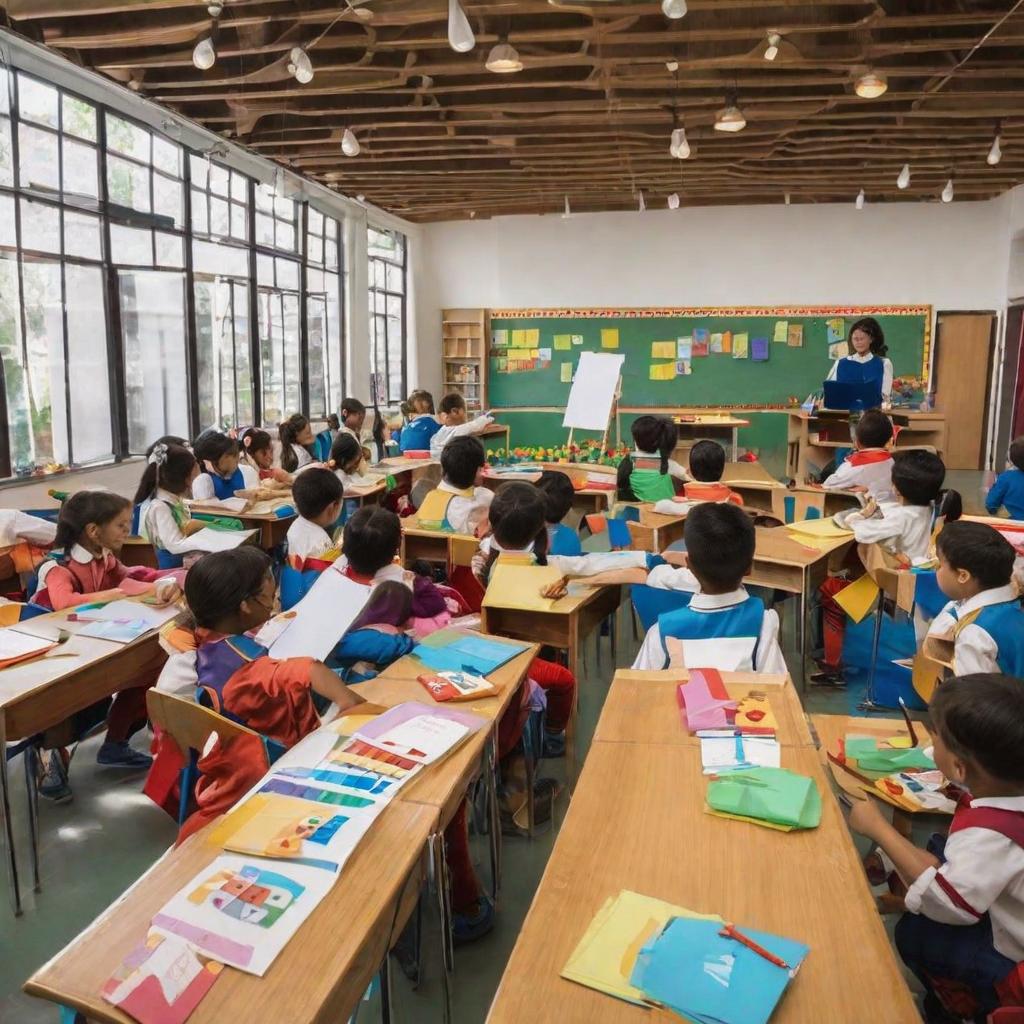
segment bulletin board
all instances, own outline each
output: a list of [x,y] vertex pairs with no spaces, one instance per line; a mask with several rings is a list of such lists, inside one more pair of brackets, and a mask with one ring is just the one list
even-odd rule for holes
[[846,334],[853,322],[863,316],[876,316],[883,329],[896,377],[926,377],[929,363],[932,308],[924,305],[873,307],[776,307],[605,309],[492,309],[487,403],[494,409],[565,407],[575,366],[582,351],[616,351],[625,356],[620,407],[667,407],[782,408],[820,389],[834,358],[847,353]]

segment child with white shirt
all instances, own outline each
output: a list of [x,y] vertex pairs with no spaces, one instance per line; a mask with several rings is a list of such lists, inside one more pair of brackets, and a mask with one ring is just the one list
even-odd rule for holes
[[474,535],[487,519],[487,514],[494,495],[492,491],[479,485],[483,469],[486,465],[486,453],[478,437],[461,436],[453,439],[445,446],[441,454],[442,481],[436,489],[427,493],[418,510],[418,521],[423,528],[445,530],[460,534]]
[[199,555],[189,543],[189,538],[206,526],[202,521],[192,520],[183,499],[191,496],[193,483],[199,475],[199,466],[192,452],[183,447],[158,443],[153,447],[134,499],[136,506],[147,502],[140,532],[155,548],[159,567],[163,569],[182,568],[188,555]]
[[947,839],[935,834],[925,850],[898,832],[873,799],[855,800],[849,816],[849,827],[877,843],[908,887],[905,911],[895,928],[895,943],[900,956],[925,987],[924,1016],[928,1022],[983,1021],[1001,1005],[1019,1006],[1019,966],[1024,959],[1024,757],[1024,680],[1003,675],[977,674],[947,680],[937,689],[930,707],[935,763],[949,781],[966,790],[953,817]]
[[689,606],[660,615],[658,622],[648,631],[634,664],[634,669],[663,669],[675,665],[786,674],[787,668],[779,644],[779,620],[775,610],[766,610],[760,598],[750,596],[741,582],[753,564],[756,536],[749,514],[729,503],[706,503],[696,506],[687,517],[684,528],[687,568],[674,569],[667,565],[654,568],[646,579],[649,586],[693,592]]
[[296,476],[292,490],[293,499],[298,515],[287,531],[288,563],[301,571],[314,567],[311,563],[317,563],[321,569],[337,558],[340,550],[334,527],[340,515],[343,502],[343,484],[336,474],[327,469],[312,467]]
[[192,484],[192,495],[196,501],[222,500],[234,497],[236,491],[246,489],[257,489],[259,485],[258,471],[247,464],[240,464],[240,450],[237,440],[219,431],[207,431],[196,439],[193,449],[196,458],[200,465],[201,471]]
[[464,397],[456,392],[443,396],[439,406],[439,417],[442,425],[430,439],[430,452],[432,458],[439,458],[446,444],[456,437],[478,434],[484,431],[494,421],[488,413],[468,420],[468,412]]
[[944,527],[937,539],[938,568],[936,581],[944,594],[951,600],[930,624],[928,637],[954,641],[954,675],[995,672],[1024,678],[1024,613],[1016,589],[1011,582],[1015,559],[1014,548],[995,529],[982,523],[956,522]]
[[281,446],[280,463],[282,469],[293,474],[305,466],[316,461],[315,450],[315,441],[311,426],[307,417],[300,413],[295,413],[279,424],[278,433]]
[[862,506],[870,500],[880,503],[894,502],[895,498],[892,488],[893,457],[888,447],[894,434],[892,422],[886,414],[879,409],[869,409],[862,414],[857,421],[854,431],[856,449],[821,483],[824,489],[856,490],[863,495],[861,502]]

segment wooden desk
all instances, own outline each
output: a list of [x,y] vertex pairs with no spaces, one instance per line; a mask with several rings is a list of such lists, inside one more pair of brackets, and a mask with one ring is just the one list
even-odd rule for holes
[[401,455],[386,458],[370,468],[374,471],[382,472],[396,476],[405,473],[410,473],[412,482],[416,481],[423,472],[439,465],[439,460],[428,458],[411,458],[407,456]]
[[507,452],[510,446],[510,427],[506,424],[492,423],[477,435],[485,445],[486,448],[488,444],[498,438],[503,438],[503,442],[500,446]]
[[415,515],[401,519],[402,539],[400,554],[401,565],[408,567],[417,559],[424,559],[430,562],[445,564],[449,569],[456,565],[469,565],[479,546],[479,542],[475,536],[419,528]]
[[[431,808],[395,799],[381,814],[344,867],[338,881],[261,978],[228,967],[190,1017],[189,1024],[222,1024],[230,1020],[274,1024],[286,1018],[291,1024],[336,1024],[350,1018],[387,951],[398,937],[415,906],[424,874],[423,849],[436,815]],[[90,1021],[131,1024],[131,1019],[100,998],[100,988],[131,950],[144,941],[151,918],[169,898],[221,852],[207,841],[212,825],[160,859],[137,884],[25,983],[25,992],[86,1013]]]
[[785,486],[770,474],[760,462],[729,462],[724,467],[722,482],[742,496],[745,507],[771,513],[773,507],[772,492],[777,489],[781,489]]
[[159,568],[158,559],[153,545],[146,539],[140,536],[130,536],[126,540],[118,556],[120,561],[126,566],[144,566],[150,568]]
[[681,463],[687,463],[690,449],[696,441],[704,438],[717,439],[722,437],[731,442],[732,460],[738,459],[738,428],[749,426],[751,421],[739,418],[730,413],[709,414],[696,414],[685,418],[679,415],[672,417],[679,430],[679,441],[674,453],[674,458]]
[[358,503],[359,507],[363,507],[366,503],[378,504],[387,489],[386,478],[382,478],[375,483],[365,486],[352,486],[345,489],[344,494],[344,499],[355,499]]
[[[616,467],[598,464],[558,462],[548,463],[525,463],[523,469],[517,470],[514,466],[492,467],[486,469],[481,484],[493,490],[508,482],[536,483],[543,470],[562,472],[577,484],[585,484],[589,475],[606,477],[610,483],[615,484],[617,471]],[[584,513],[597,513],[610,511],[616,499],[617,492],[615,488],[575,486],[572,507]]]
[[295,514],[279,517],[271,513],[255,513],[251,512],[237,513],[228,509],[218,510],[211,506],[205,507],[201,506],[193,509],[193,516],[199,518],[206,516],[220,516],[240,521],[244,530],[259,530],[259,546],[268,551],[285,542],[288,529],[297,516]]
[[[641,671],[620,669],[616,673],[604,704],[593,741],[664,744],[700,747],[700,740],[682,727],[677,700],[677,686],[689,678],[687,670]],[[790,680],[782,675],[723,672],[722,676],[730,697],[740,699],[755,691],[765,693],[778,724],[777,738],[783,746],[813,747],[813,742],[802,706]]]
[[872,900],[862,868],[836,801],[831,798],[815,751],[808,747],[782,747],[782,766],[814,778],[824,799],[820,827],[786,834],[746,823],[715,818],[704,812],[705,779],[697,746],[594,742],[548,864],[486,1020],[492,1024],[520,1024],[524,1021],[566,1024],[670,1024],[680,1018],[666,1011],[637,1007],[560,978],[560,972],[604,900],[627,888],[701,912],[718,914],[742,927],[764,929],[808,943],[811,952],[772,1016],[774,1024],[857,1024],[878,1020],[890,1024],[919,1024],[919,1017]]
[[672,544],[682,539],[687,515],[686,510],[677,515],[668,515],[655,512],[653,503],[640,503],[638,507],[640,517],[638,522],[626,521],[631,536],[633,549],[657,553],[663,552]]

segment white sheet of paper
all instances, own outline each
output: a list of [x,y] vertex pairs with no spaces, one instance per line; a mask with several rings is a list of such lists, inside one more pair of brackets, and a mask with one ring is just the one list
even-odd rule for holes
[[204,528],[191,536],[188,540],[190,547],[195,550],[210,553],[232,550],[240,546],[256,534],[257,530],[223,530]]
[[466,727],[457,722],[429,715],[421,715],[395,727],[376,739],[367,739],[366,741],[424,764],[428,764],[440,757],[460,741],[469,731]]
[[0,661],[18,657],[23,657],[37,651],[41,652],[53,644],[55,640],[42,638],[6,628],[0,630]]
[[85,609],[79,614],[83,620],[100,621],[143,621],[151,628],[158,628],[181,612],[181,608],[176,604],[159,608],[136,601],[122,599],[107,604],[102,607]]
[[569,395],[563,420],[563,427],[603,431],[607,427],[616,390],[625,356],[621,354],[589,352],[581,353]]
[[225,499],[210,498],[195,502],[195,505],[204,508],[208,507],[220,511],[240,513],[246,510],[248,503],[247,499],[238,497],[233,497]]
[[781,747],[774,738],[744,736],[740,738],[743,752],[743,762],[738,761],[736,756],[737,738],[733,734],[715,737],[701,734],[701,755],[704,774],[713,774],[721,770],[736,769],[753,766],[760,767],[781,767]]

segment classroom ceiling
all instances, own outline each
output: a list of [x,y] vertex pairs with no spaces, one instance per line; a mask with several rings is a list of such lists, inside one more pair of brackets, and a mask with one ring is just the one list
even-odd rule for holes
[[[572,212],[638,208],[664,206],[674,192],[683,205],[853,201],[862,188],[867,202],[937,200],[951,177],[956,200],[993,198],[1024,179],[1024,0],[860,0],[823,4],[800,0],[690,0],[683,18],[666,18],[661,3],[620,0],[460,0],[476,40],[469,52],[455,52],[448,43],[448,0],[226,0],[217,19],[197,0],[5,0],[12,28],[297,171],[416,222],[564,210],[566,196]],[[524,69],[500,75],[484,67],[493,46],[504,40],[517,50]],[[739,105],[748,124],[738,133],[715,131],[716,113],[729,102]],[[877,99],[860,98],[854,84],[871,69],[888,77],[888,90]],[[193,47],[213,29],[217,60],[207,71],[193,66]],[[305,47],[315,75],[303,85],[288,70],[291,48]],[[685,129],[691,156],[677,160],[668,150],[675,125]],[[359,142],[359,155],[344,156],[340,142],[349,127]],[[1003,157],[994,165],[986,160],[998,131]],[[896,188],[902,165],[910,164],[910,186]],[[765,60],[769,37],[777,34],[778,55]]]

